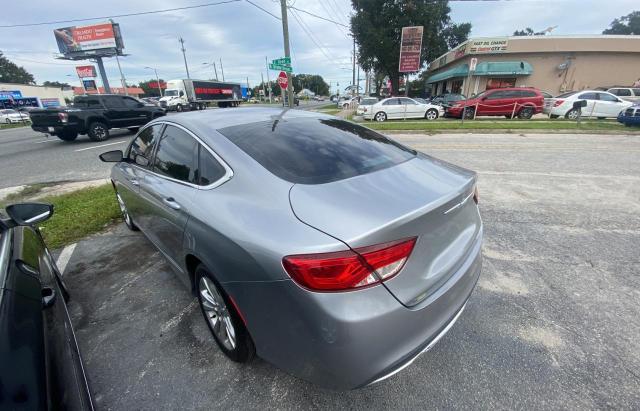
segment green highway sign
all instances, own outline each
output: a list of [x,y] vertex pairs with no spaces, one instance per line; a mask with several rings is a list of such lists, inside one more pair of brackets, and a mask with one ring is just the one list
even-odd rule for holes
[[269,65],[269,69],[279,71],[284,71],[288,73],[290,73],[293,71],[291,66],[290,65],[272,64],[274,63],[270,64]]
[[285,57],[283,58],[271,60],[273,61],[271,63],[275,65],[291,65],[291,58],[289,57]]

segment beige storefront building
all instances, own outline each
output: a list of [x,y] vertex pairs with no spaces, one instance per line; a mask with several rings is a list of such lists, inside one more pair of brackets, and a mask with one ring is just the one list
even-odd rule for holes
[[[485,38],[477,38],[471,39],[430,63],[427,78],[427,88],[434,95],[450,92],[471,95],[492,88],[518,86],[531,86],[555,95],[566,91],[615,86],[632,86],[640,77],[640,36],[600,36],[540,36]],[[469,66],[473,57],[477,59],[476,69],[469,75]]]

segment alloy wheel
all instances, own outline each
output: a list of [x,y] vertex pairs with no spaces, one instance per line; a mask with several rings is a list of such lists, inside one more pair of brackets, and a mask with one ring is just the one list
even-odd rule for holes
[[437,119],[438,115],[437,111],[433,109],[428,109],[425,116],[427,120],[433,120]]
[[218,291],[213,281],[204,276],[200,278],[199,285],[200,300],[206,317],[214,333],[218,340],[227,350],[234,350],[236,347],[236,332],[232,322],[230,313],[222,297]]
[[95,135],[96,139],[101,141],[105,139],[107,135],[107,131],[105,127],[101,125],[95,125],[93,129],[93,134]]
[[567,118],[568,119],[573,120],[577,119],[578,115],[578,111],[574,109],[572,109],[572,110],[568,112],[566,116]]
[[375,120],[379,122],[384,122],[386,119],[386,114],[382,112],[380,112],[375,115]]
[[132,224],[131,219],[125,204],[124,203],[121,197],[117,192],[116,194],[117,200],[124,220],[126,225],[130,227],[132,226]]

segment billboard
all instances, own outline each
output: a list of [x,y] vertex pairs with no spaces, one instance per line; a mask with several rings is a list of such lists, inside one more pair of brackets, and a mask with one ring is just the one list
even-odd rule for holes
[[233,99],[237,100],[241,99],[242,94],[240,85],[233,83],[226,83],[207,81],[200,81],[194,80],[193,83],[194,93],[197,100],[225,100],[233,98]]
[[95,66],[91,65],[87,65],[85,66],[76,66],[76,71],[79,78],[93,77],[93,78],[97,77]]
[[416,72],[420,70],[420,60],[422,44],[423,30],[423,26],[413,26],[411,27],[403,27],[402,30],[399,66],[399,72],[403,73],[408,72]]
[[98,90],[97,87],[95,80],[84,80],[82,81],[85,91],[89,92],[90,91],[96,91]]
[[112,51],[120,51],[123,47],[118,24],[107,22],[86,26],[77,26],[55,29],[54,33],[60,53],[66,56],[75,56],[85,54],[95,55],[96,53],[86,53],[90,51],[109,49]]

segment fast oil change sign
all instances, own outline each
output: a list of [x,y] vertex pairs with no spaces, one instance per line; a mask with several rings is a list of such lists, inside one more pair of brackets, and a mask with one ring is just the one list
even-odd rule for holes
[[470,44],[468,49],[468,53],[473,54],[494,53],[499,52],[503,52],[507,51],[508,43],[508,38],[484,38],[486,39],[473,40]]

